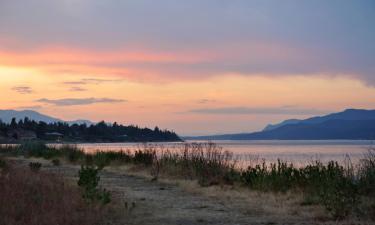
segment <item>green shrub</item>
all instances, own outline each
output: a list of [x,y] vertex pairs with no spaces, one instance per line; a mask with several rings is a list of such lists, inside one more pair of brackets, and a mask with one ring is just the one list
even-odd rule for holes
[[350,214],[353,209],[357,207],[359,198],[356,184],[353,177],[349,174],[348,175],[348,170],[346,170],[336,162],[330,161],[326,167],[323,167],[322,174],[321,178],[319,182],[320,184],[318,189],[321,201],[325,207],[335,218],[340,219]]
[[81,168],[79,171],[79,176],[78,185],[83,188],[83,194],[82,196],[86,201],[91,202],[99,202],[102,204],[106,204],[110,202],[111,198],[110,194],[107,190],[103,189],[99,189],[98,186],[100,179],[99,175],[98,174],[99,170],[97,167],[89,166],[81,166]]
[[81,166],[81,168],[79,171],[79,176],[78,185],[84,188],[84,192],[83,197],[86,199],[94,200],[96,192],[96,191],[100,178],[98,175],[98,169],[94,167],[90,166]]
[[241,177],[244,184],[254,189],[262,191],[269,191],[284,192],[293,189],[298,189],[303,191],[305,196],[305,204],[322,204],[332,216],[338,219],[343,218],[352,212],[357,206],[359,201],[358,186],[355,180],[353,168],[345,168],[336,162],[332,161],[325,165],[318,161],[314,163],[301,168],[296,168],[291,164],[287,164],[279,160],[277,164],[271,163],[268,167],[265,162],[255,165],[242,172]]
[[293,164],[288,164],[280,160],[276,163],[272,163],[268,166],[264,161],[262,164],[258,164],[254,166],[249,166],[246,170],[242,172],[241,176],[241,180],[247,185],[254,189],[265,191],[276,191],[285,192],[294,187],[300,182],[301,176],[300,171],[293,166]]
[[341,180],[339,181],[333,181],[323,185],[321,189],[320,197],[320,201],[332,216],[337,219],[342,219],[349,215],[357,206],[359,197],[357,191],[356,185],[348,181]]
[[41,169],[42,165],[41,163],[37,162],[31,162],[29,163],[29,167],[33,172],[37,172]]

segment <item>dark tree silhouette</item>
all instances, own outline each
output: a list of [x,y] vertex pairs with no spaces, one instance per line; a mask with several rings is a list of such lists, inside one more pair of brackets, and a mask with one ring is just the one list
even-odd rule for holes
[[9,131],[16,129],[21,129],[35,132],[38,138],[42,140],[49,140],[54,138],[49,134],[59,134],[62,138],[63,141],[90,142],[124,142],[128,141],[135,142],[168,141],[179,141],[181,140],[175,132],[166,130],[162,130],[156,126],[153,130],[148,128],[143,128],[133,125],[126,126],[116,123],[110,124],[102,121],[94,125],[78,124],[69,125],[69,124],[61,122],[52,123],[48,124],[42,121],[37,122],[26,117],[18,122],[13,118],[10,124],[5,123],[0,120],[0,133],[6,134]]

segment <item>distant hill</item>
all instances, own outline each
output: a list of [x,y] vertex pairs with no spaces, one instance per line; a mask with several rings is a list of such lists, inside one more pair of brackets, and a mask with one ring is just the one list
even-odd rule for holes
[[287,120],[277,124],[267,126],[263,131],[250,133],[229,134],[209,136],[204,136],[189,138],[188,139],[224,140],[313,140],[346,139],[375,139],[375,110],[351,109],[344,110],[345,111],[318,117],[314,117],[303,120]]
[[335,119],[340,120],[375,120],[375,110],[353,109],[348,109],[346,110],[341,112],[329,114],[324,116],[320,116],[309,118],[304,120],[292,119],[286,120],[280,123],[276,124],[271,124],[266,126],[263,131],[267,131],[271,130],[290,124],[304,123],[313,124],[321,123],[326,121]]
[[40,113],[35,111],[29,110],[24,110],[20,111],[14,110],[0,110],[0,120],[4,122],[5,123],[10,123],[12,119],[12,118],[16,118],[17,122],[18,121],[27,117],[31,120],[38,121],[36,122],[42,121],[46,123],[64,122],[70,124],[70,125],[75,124],[85,124],[89,125],[94,124],[94,122],[87,120],[82,120],[66,121],[46,115]]

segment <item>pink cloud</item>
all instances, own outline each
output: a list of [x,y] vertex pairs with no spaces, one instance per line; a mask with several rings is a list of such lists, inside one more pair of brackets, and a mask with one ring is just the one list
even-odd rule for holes
[[[48,46],[25,50],[18,49],[14,50],[6,49],[0,49],[0,60],[3,65],[31,67],[41,70],[50,75],[59,74],[106,76],[116,76],[137,81],[160,82],[207,78],[212,76],[233,73],[248,75],[257,74],[268,76],[293,75],[312,75],[325,73],[330,74],[341,73],[321,58],[327,57],[334,58],[336,53],[328,53],[322,57],[322,52],[316,49],[302,48],[285,45],[275,42],[256,42],[252,43],[238,42],[220,46],[209,46],[199,49],[164,51],[133,46],[125,47],[115,50],[105,50],[74,48],[67,46]],[[349,70],[348,75],[353,76],[354,72]],[[361,77],[360,73],[357,77]]]

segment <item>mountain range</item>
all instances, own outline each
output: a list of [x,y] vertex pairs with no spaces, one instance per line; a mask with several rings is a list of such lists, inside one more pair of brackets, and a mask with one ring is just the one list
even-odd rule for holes
[[347,109],[347,110],[322,116],[319,116],[301,120],[293,119],[285,120],[280,123],[267,125],[262,131],[250,133],[242,133],[206,136],[192,137],[187,137],[186,139],[224,140],[306,140],[353,139],[361,139],[370,140],[375,139],[375,110],[355,109]]
[[[209,140],[307,140],[352,139],[363,139],[370,140],[375,139],[375,110],[355,109],[347,109],[347,110],[322,116],[313,117],[305,119],[289,119],[276,124],[268,124],[262,131],[249,133],[241,133],[191,137],[184,137],[188,140],[200,139]],[[82,120],[66,121],[46,115],[30,110],[24,110],[20,111],[14,110],[0,110],[0,120],[6,123],[10,123],[13,117],[18,121],[27,117],[31,120],[42,121],[47,123],[62,122],[68,123],[69,125],[76,124],[85,124],[90,125],[95,123],[88,120]]]
[[16,118],[17,121],[23,119],[27,117],[31,120],[38,121],[36,122],[42,121],[47,123],[64,122],[70,124],[68,125],[77,124],[86,124],[88,125],[95,124],[94,122],[87,120],[82,120],[82,119],[71,121],[66,121],[46,115],[40,113],[35,111],[29,110],[24,110],[20,111],[14,110],[0,110],[0,120],[6,123],[10,123],[12,119],[12,118]]

